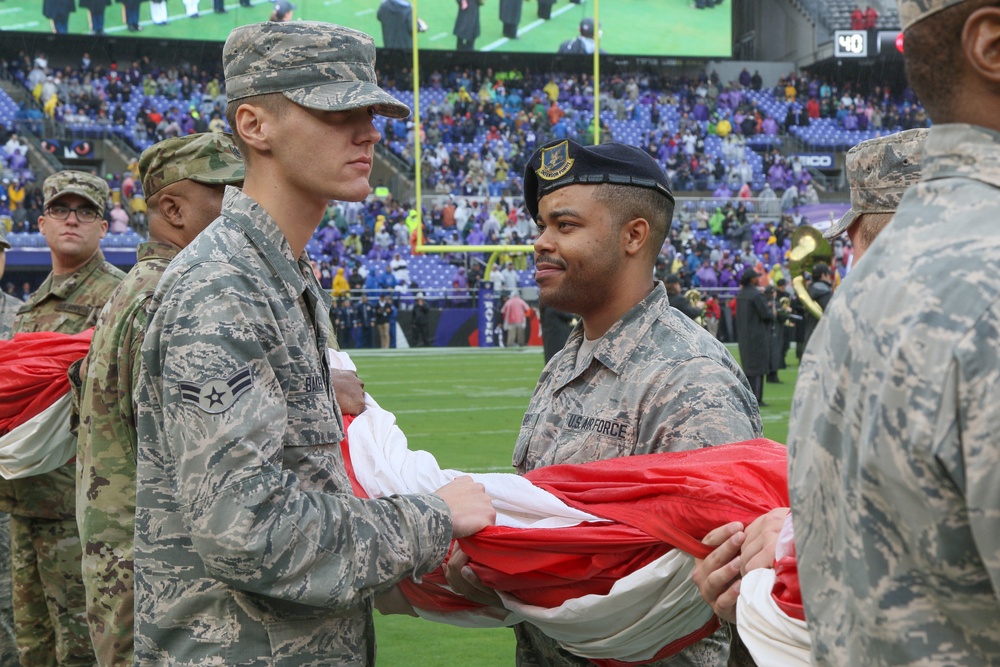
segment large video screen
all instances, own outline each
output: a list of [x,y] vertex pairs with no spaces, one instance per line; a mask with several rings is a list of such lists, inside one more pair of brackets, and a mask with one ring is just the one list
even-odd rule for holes
[[[479,34],[467,47],[479,52],[557,53],[562,44],[579,36],[584,20],[594,16],[594,0],[423,0],[418,3],[418,18],[426,29],[418,35],[420,49],[457,50],[456,22],[474,22],[478,14]],[[599,9],[601,50],[610,55],[693,57],[731,57],[732,47],[732,0],[677,0],[601,0]],[[126,25],[121,4],[112,4],[106,9],[104,31],[108,35],[158,39],[182,39],[224,41],[230,30],[239,25],[271,19],[277,4],[269,0],[166,0],[165,20],[154,21],[151,12],[164,6],[145,0],[140,3],[138,31]],[[378,47],[384,47],[383,28],[393,35],[392,17],[398,16],[410,0],[291,0],[295,7],[288,19],[326,21],[356,28],[374,36]],[[40,32],[53,32],[52,20],[43,15],[43,6],[78,5],[72,0],[3,0],[0,4],[0,30]],[[68,33],[87,34],[93,32],[89,10],[77,6],[68,17]]]

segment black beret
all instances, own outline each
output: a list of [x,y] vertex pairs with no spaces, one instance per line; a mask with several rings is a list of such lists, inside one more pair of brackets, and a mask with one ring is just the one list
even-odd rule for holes
[[537,219],[539,202],[542,197],[560,188],[577,184],[593,185],[608,184],[647,188],[658,191],[673,204],[674,198],[668,186],[666,175],[655,160],[644,151],[636,147],[614,142],[585,147],[567,139],[549,142],[535,151],[525,168],[524,185],[525,205],[533,220]]

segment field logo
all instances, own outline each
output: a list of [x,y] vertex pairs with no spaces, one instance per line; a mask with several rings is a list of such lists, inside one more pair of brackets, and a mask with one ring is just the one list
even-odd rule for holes
[[535,171],[539,178],[546,180],[554,180],[559,178],[566,174],[573,166],[574,160],[569,157],[569,147],[567,141],[563,141],[555,146],[543,149],[541,155],[541,166]]

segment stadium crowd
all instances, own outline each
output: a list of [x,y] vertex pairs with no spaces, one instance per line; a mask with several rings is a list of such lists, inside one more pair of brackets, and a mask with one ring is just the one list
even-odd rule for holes
[[[883,87],[856,93],[849,81],[836,82],[792,74],[765,90],[760,75],[743,70],[736,81],[722,83],[714,73],[674,78],[643,73],[607,75],[602,82],[603,140],[632,140],[661,164],[674,191],[711,192],[712,202],[694,207],[679,206],[661,263],[679,273],[685,287],[736,288],[733,276],[743,264],[769,272],[782,265],[787,248],[786,223],[799,223],[798,206],[820,201],[816,183],[797,157],[785,158],[778,146],[788,131],[818,119],[859,118],[858,127],[890,130],[926,124],[926,117],[908,88],[896,96]],[[589,144],[592,83],[587,74],[543,74],[455,68],[427,74],[422,123],[424,187],[442,198],[425,205],[422,233],[426,243],[475,245],[531,242],[535,231],[522,206],[520,183],[526,157],[534,147],[551,138],[570,138]],[[168,137],[228,129],[224,121],[225,91],[220,70],[186,63],[161,68],[145,56],[120,69],[116,63],[96,63],[85,53],[77,67],[50,67],[45,53],[21,54],[6,64],[8,73],[30,90],[37,103],[59,124],[87,131],[115,129],[139,148]],[[408,256],[416,239],[411,205],[389,198],[350,206],[332,206],[310,245],[325,283],[330,286],[338,268],[391,275],[388,264],[396,253]],[[10,216],[12,231],[34,232],[41,207],[40,191],[25,161],[26,146],[11,132],[3,148],[5,188],[0,195],[0,216]],[[108,212],[111,234],[145,230],[144,202],[134,163],[127,173],[106,175],[113,197]],[[413,122],[381,118],[384,145],[404,160],[412,160]],[[400,98],[411,85],[410,72],[404,68],[381,74],[387,88]],[[415,293],[422,286],[396,279]]]
[[[0,569],[0,585],[13,581],[13,597],[0,589],[0,651],[19,653],[20,663],[215,664],[221,661],[375,664],[374,612],[514,626],[518,664],[581,665],[591,661],[715,665],[977,665],[998,663],[998,463],[991,387],[1000,383],[995,341],[1000,324],[993,210],[1000,185],[1000,127],[989,100],[1000,102],[1000,7],[990,0],[899,0],[908,74],[927,105],[927,114],[904,91],[893,120],[922,128],[861,142],[845,157],[852,208],[824,234],[807,225],[800,203],[818,200],[817,184],[805,166],[776,150],[783,133],[826,119],[857,133],[884,130],[886,90],[862,98],[831,87],[827,102],[799,108],[799,76],[761,97],[749,72],[724,88],[705,75],[676,87],[645,87],[624,76],[625,95],[609,94],[602,142],[576,142],[586,135],[585,76],[550,81],[524,98],[543,78],[459,72],[427,102],[438,136],[427,164],[437,196],[421,211],[371,187],[373,153],[380,138],[405,161],[412,138],[433,128],[403,123],[411,109],[375,81],[372,38],[332,24],[271,22],[237,27],[224,45],[227,113],[234,134],[196,130],[174,119],[121,178],[61,169],[36,186],[11,168],[0,196],[10,219],[35,210],[53,270],[24,306],[3,299],[3,350],[25,357],[27,344],[77,345],[53,374],[64,386],[58,423],[79,428],[67,437],[52,437],[47,406],[0,466]],[[520,488],[504,496],[494,476],[431,475],[364,457],[401,435],[335,346],[392,346],[393,319],[410,288],[420,238],[440,244],[532,243],[540,304],[580,316],[577,327],[541,373],[520,424],[511,459]],[[778,382],[795,319],[800,359],[786,446],[763,440],[764,382]],[[522,345],[530,308],[518,294],[524,267],[511,258],[491,276],[511,345]],[[99,251],[107,229],[126,235],[142,215],[150,233],[127,277]],[[553,490],[536,517],[556,534],[580,529],[573,541],[535,532],[534,516],[508,498]],[[457,300],[483,280],[477,265],[457,262],[450,276]],[[42,70],[36,102],[58,117],[57,77]],[[832,242],[829,257],[817,250],[804,295],[797,274],[823,235]],[[411,295],[415,338],[428,333],[424,298]],[[568,598],[537,586],[550,572],[573,589]],[[2,137],[5,160],[23,157],[18,136]],[[45,448],[44,470],[25,454],[28,440]],[[735,323],[741,362],[722,344]],[[853,249],[864,262],[839,286]],[[639,604],[602,604],[626,590]],[[25,218],[10,236],[37,234]],[[706,192],[699,200],[676,197],[673,190]],[[727,309],[716,295],[739,289]],[[650,580],[633,577],[655,563]]]

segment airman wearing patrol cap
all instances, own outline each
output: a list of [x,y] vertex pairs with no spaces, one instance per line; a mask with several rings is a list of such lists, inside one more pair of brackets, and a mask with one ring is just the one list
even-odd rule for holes
[[241,186],[245,167],[236,152],[230,136],[222,133],[202,133],[164,140],[144,150],[139,161],[140,176],[148,206],[150,239],[137,247],[137,263],[116,290],[97,322],[90,352],[80,373],[82,380],[77,458],[76,515],[84,548],[82,568],[91,638],[98,665],[102,667],[133,665],[133,542],[135,507],[135,417],[133,399],[138,382],[140,351],[147,325],[145,309],[156,285],[170,261],[220,214],[224,186]]
[[795,546],[805,616],[808,620],[813,665],[952,665],[958,667],[1000,664],[1000,604],[995,583],[1000,575],[1000,441],[996,436],[1000,405],[993,398],[1000,383],[996,333],[1000,327],[1000,115],[1000,58],[1000,6],[993,0],[898,0],[905,35],[904,57],[908,81],[933,123],[920,151],[921,180],[904,192],[892,220],[840,286],[801,362],[789,426],[789,490],[795,521]]
[[[665,173],[654,159],[639,148],[617,143],[583,146],[565,139],[543,145],[529,158],[524,177],[525,203],[540,232],[534,244],[536,276],[542,305],[582,317],[563,348],[548,362],[530,401],[513,454],[513,465],[520,474],[545,466],[705,447],[759,437],[762,425],[757,405],[746,376],[723,345],[683,313],[670,306],[664,284],[654,280],[654,267],[671,221],[674,202]],[[516,626],[518,663],[564,667],[591,664],[528,623]],[[683,651],[682,663],[704,667],[726,664],[730,636],[725,628]],[[462,591],[461,569],[466,559],[452,555],[445,569],[451,586]],[[677,664],[677,655],[650,664]],[[604,434],[587,425],[606,424]]]
[[405,118],[410,110],[376,86],[374,41],[368,35],[340,26],[314,22],[269,22],[236,27],[223,49],[230,126],[246,164],[243,190],[227,188],[220,219],[191,243],[167,268],[152,298],[139,387],[135,544],[135,664],[228,664],[237,655],[246,664],[374,664],[375,649],[371,599],[405,577],[425,575],[442,563],[453,537],[462,537],[491,523],[495,514],[483,487],[464,477],[431,494],[402,496],[366,503],[356,501],[335,444],[343,438],[343,420],[325,354],[331,339],[330,298],[317,281],[304,248],[321,221],[330,200],[361,201],[368,195],[374,145],[381,137],[371,121],[374,114]]
[[[93,664],[93,652],[87,628],[83,586],[80,567],[82,552],[75,514],[75,463],[71,461],[42,474],[0,481],[0,511],[9,512],[16,644],[22,664],[50,664],[57,653],[65,664]],[[109,226],[102,216],[110,192],[106,182],[99,177],[79,171],[61,171],[45,179],[42,187],[45,209],[37,222],[51,253],[52,271],[17,313],[12,333],[47,331],[75,335],[93,326],[99,313],[125,274],[105,260],[99,245]],[[54,434],[38,446],[53,449],[62,438]],[[49,604],[37,605],[37,600],[47,600]]]
[[[15,314],[22,304],[19,299],[0,290],[0,340],[4,340],[10,338]],[[12,247],[7,239],[7,233],[6,222],[0,218],[0,278],[3,278],[6,260],[6,250]]]
[[920,160],[924,141],[928,133],[928,129],[914,129],[865,141],[852,148],[847,154],[846,169],[851,192],[851,209],[824,233],[825,238],[832,240],[847,231],[854,249],[854,263],[858,262],[870,244],[890,221],[906,188],[919,182],[921,173]]

